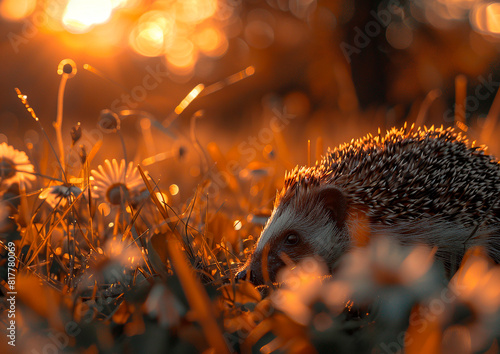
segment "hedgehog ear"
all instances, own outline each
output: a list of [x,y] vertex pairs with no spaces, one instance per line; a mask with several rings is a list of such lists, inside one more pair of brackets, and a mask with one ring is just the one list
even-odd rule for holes
[[328,212],[333,220],[337,223],[337,227],[341,228],[344,224],[346,219],[347,213],[347,201],[344,193],[337,188],[328,186],[324,188],[319,191],[319,198],[324,207]]

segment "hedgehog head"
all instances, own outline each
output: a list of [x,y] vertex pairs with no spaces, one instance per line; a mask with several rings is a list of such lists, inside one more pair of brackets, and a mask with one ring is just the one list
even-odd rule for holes
[[306,179],[299,178],[300,174],[295,173],[296,183],[292,183],[287,180],[284,189],[278,194],[273,213],[264,228],[254,251],[244,268],[238,275],[239,280],[249,276],[251,282],[257,285],[263,284],[268,279],[273,282],[277,281],[277,274],[285,265],[298,263],[301,259],[312,256],[318,256],[323,258],[327,264],[331,265],[344,252],[348,245],[348,234],[345,226],[347,207],[346,199],[343,193],[336,187],[329,185],[320,185],[318,181],[313,178]]

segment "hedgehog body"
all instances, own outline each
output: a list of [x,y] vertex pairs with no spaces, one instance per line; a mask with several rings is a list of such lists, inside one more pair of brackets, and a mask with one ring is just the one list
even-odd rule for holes
[[437,249],[436,257],[441,259],[449,271],[455,270],[466,249],[474,245],[484,245],[495,261],[500,262],[500,203],[498,199],[500,190],[500,164],[485,152],[485,148],[469,144],[468,139],[450,129],[404,129],[389,130],[386,135],[368,136],[330,150],[312,167],[296,168],[285,175],[284,187],[277,195],[273,212],[263,231],[253,254],[238,277],[243,278],[248,271],[253,283],[260,284],[264,282],[263,262],[271,280],[275,281],[278,270],[284,266],[284,258],[296,262],[305,257],[315,255],[322,256],[332,271],[341,256],[354,246],[363,243],[362,238],[370,238],[379,234],[396,238],[402,244],[426,244]]

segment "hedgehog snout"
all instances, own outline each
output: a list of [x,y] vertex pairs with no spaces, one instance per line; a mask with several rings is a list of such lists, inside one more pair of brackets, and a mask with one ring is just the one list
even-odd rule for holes
[[235,277],[236,281],[243,280],[245,280],[247,276],[247,270],[246,268],[242,270],[237,273]]
[[236,274],[235,279],[237,281],[243,280],[247,280],[248,279],[252,284],[257,285],[261,285],[264,283],[262,278],[257,274],[258,272],[253,271],[249,268],[245,268],[240,271]]
[[[256,260],[259,258],[254,256],[248,264],[236,274],[235,279],[236,281],[245,280],[249,280],[252,284],[257,286],[264,284],[264,278],[261,261]],[[267,272],[271,281],[275,281],[277,272],[285,263],[279,262],[270,255],[268,258]]]

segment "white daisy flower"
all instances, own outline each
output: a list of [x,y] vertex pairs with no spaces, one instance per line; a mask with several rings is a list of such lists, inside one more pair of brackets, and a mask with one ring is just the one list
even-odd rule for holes
[[104,199],[113,205],[123,205],[141,191],[141,189],[145,188],[142,178],[137,169],[131,161],[126,167],[125,160],[121,159],[120,164],[114,159],[111,161],[105,159],[104,166],[100,165],[98,166],[98,170],[91,170],[91,178],[93,179],[92,188],[93,196],[98,199]]
[[69,203],[71,204],[80,193],[82,192],[80,188],[70,184],[64,184],[60,185],[55,185],[45,189],[40,193],[39,198],[44,199],[53,209],[58,205],[63,208]]
[[4,184],[7,188],[14,184],[24,185],[28,189],[31,185],[31,181],[34,181],[36,178],[34,174],[34,168],[25,152],[17,150],[5,143],[0,144],[0,185]]

